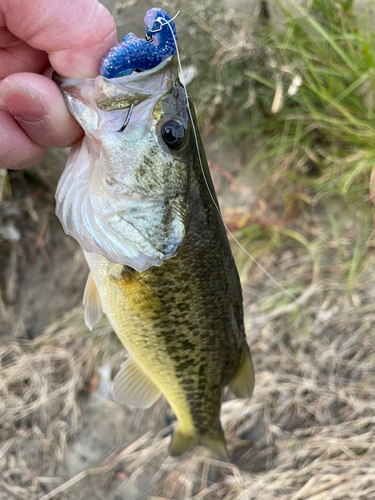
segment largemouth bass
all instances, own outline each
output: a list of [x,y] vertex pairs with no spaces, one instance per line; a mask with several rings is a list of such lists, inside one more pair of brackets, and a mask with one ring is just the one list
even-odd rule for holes
[[70,111],[86,131],[83,141],[74,146],[57,190],[57,213],[67,233],[75,237],[83,248],[91,272],[86,287],[84,301],[86,322],[91,329],[104,312],[130,356],[114,379],[113,391],[116,401],[138,407],[149,407],[163,394],[175,413],[178,423],[170,444],[170,454],[179,455],[199,444],[206,446],[224,459],[228,456],[220,420],[221,394],[226,385],[237,397],[251,397],[254,383],[253,367],[244,331],[241,285],[222,220],[191,103],[189,112],[185,90],[179,80],[175,56],[171,56],[153,69],[110,80],[100,77],[90,80],[58,80]]

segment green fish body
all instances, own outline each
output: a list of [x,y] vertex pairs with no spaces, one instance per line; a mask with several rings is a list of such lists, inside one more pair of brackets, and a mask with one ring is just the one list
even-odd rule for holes
[[[113,395],[119,401],[136,407],[148,407],[163,393],[177,417],[178,424],[170,445],[171,455],[179,455],[199,444],[205,445],[223,459],[227,456],[224,437],[220,422],[221,392],[226,385],[238,397],[251,397],[254,383],[253,368],[244,330],[241,285],[218,206],[204,152],[198,133],[191,104],[188,110],[186,96],[177,76],[174,57],[145,74],[155,84],[146,86],[151,95],[147,96],[140,75],[136,75],[137,91],[130,75],[117,80],[126,82],[123,101],[120,91],[104,81],[94,83],[90,102],[83,100],[74,83],[61,86],[71,110],[85,128],[87,141],[92,141],[96,146],[86,145],[85,162],[91,165],[87,175],[85,195],[75,192],[73,178],[63,178],[57,192],[57,212],[67,232],[76,237],[83,247],[91,273],[86,287],[84,300],[86,322],[91,327],[100,319],[102,312],[106,314],[114,330],[129,353],[129,357],[114,380]],[[92,215],[87,207],[96,203],[86,199],[92,184],[98,183],[92,166],[107,165],[99,176],[104,187],[92,189],[93,193],[101,193],[103,210]],[[130,102],[136,102],[129,124],[133,126],[120,133],[116,127],[96,132],[102,123],[112,126],[120,110],[129,107]],[[94,106],[99,110],[99,118],[86,123],[88,113],[83,106]],[[134,236],[120,249],[117,243],[130,225]],[[67,167],[69,175],[78,175],[80,152],[73,151],[75,170]],[[101,232],[116,244],[106,244],[100,249]],[[121,162],[125,165],[131,163],[130,173],[119,174]],[[110,227],[113,235],[109,237],[103,228]],[[134,113],[140,105],[144,107],[142,112]],[[107,118],[112,113],[113,121]]]

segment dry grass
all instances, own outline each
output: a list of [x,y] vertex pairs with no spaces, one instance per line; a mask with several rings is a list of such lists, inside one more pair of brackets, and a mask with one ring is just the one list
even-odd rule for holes
[[[30,342],[14,339],[13,343],[1,349],[0,464],[2,475],[0,487],[5,493],[4,497],[28,500],[73,499],[78,484],[90,489],[89,475],[105,475],[113,498],[183,499],[283,499],[287,500],[350,499],[366,500],[375,496],[375,474],[373,466],[375,458],[375,315],[372,300],[375,290],[375,282],[368,276],[354,288],[354,302],[339,287],[317,282],[307,289],[305,297],[317,313],[288,303],[270,311],[271,290],[259,292],[262,296],[247,307],[246,327],[257,373],[256,389],[252,400],[226,400],[223,405],[222,418],[232,458],[230,465],[212,459],[206,450],[199,449],[178,460],[170,458],[167,453],[170,427],[139,436],[123,450],[117,450],[99,467],[84,471],[67,481],[62,465],[63,455],[81,427],[80,399],[87,394],[87,385],[95,369],[106,357],[116,364],[121,356],[117,342],[104,321],[91,335],[83,326],[81,308],[73,311],[48,328],[43,335]],[[274,264],[274,273],[284,267],[285,255]],[[125,472],[115,479],[114,472],[120,462]],[[253,290],[264,286],[262,277],[253,282]]]
[[2,474],[0,488],[17,498],[26,499],[38,499],[45,489],[62,480],[57,477],[61,472],[61,465],[69,439],[75,435],[80,427],[81,413],[79,399],[87,390],[87,384],[95,369],[103,356],[114,354],[117,346],[116,338],[109,335],[111,331],[107,323],[103,323],[95,330],[93,335],[88,332],[83,322],[82,308],[74,310],[47,328],[45,332],[32,341],[15,338],[0,348],[0,467]]
[[255,393],[251,401],[232,400],[224,403],[222,417],[232,455],[233,465],[223,465],[211,459],[199,457],[202,452],[194,452],[180,463],[170,462],[162,480],[152,487],[149,498],[240,499],[284,499],[292,500],[345,499],[352,498],[365,500],[375,496],[375,475],[373,465],[375,457],[375,393],[374,309],[370,299],[374,292],[373,286],[360,291],[361,305],[356,306],[343,294],[334,290],[316,288],[311,300],[322,309],[317,315],[299,313],[291,323],[290,307],[279,308],[278,316],[260,313],[247,316],[247,332],[257,371],[257,383]]
[[[33,340],[26,340],[25,332],[14,327],[14,318],[9,316],[9,334],[0,346],[0,497],[9,500],[81,500],[101,498],[112,500],[155,499],[233,500],[254,499],[310,500],[326,499],[343,500],[349,499],[366,500],[375,496],[375,475],[373,465],[375,457],[375,317],[373,299],[375,295],[374,262],[372,246],[367,247],[367,265],[356,268],[349,294],[345,278],[345,264],[350,266],[368,238],[362,238],[363,219],[352,213],[343,213],[339,204],[329,215],[341,224],[338,234],[329,230],[332,222],[320,204],[313,214],[314,224],[307,229],[303,216],[295,219],[308,236],[306,241],[289,236],[287,248],[262,253],[261,264],[289,290],[301,297],[296,304],[266,281],[260,270],[246,265],[242,266],[246,328],[257,374],[256,389],[252,400],[224,399],[222,417],[232,461],[227,464],[213,460],[207,450],[198,449],[179,460],[169,458],[167,449],[173,425],[155,427],[152,431],[141,427],[124,443],[119,442],[104,461],[88,465],[85,471],[68,472],[65,460],[84,431],[93,424],[86,413],[90,385],[96,368],[109,360],[114,368],[125,354],[105,320],[91,333],[85,328],[81,307],[64,315]],[[227,222],[236,230],[237,212],[229,210],[224,212]],[[8,304],[4,301],[0,313],[6,319]],[[266,224],[260,207],[258,224]],[[157,405],[149,420],[161,409]],[[140,419],[138,414],[128,418]]]

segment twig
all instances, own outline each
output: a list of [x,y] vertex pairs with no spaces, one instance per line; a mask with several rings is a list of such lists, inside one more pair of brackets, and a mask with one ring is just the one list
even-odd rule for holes
[[231,190],[237,190],[237,192],[240,192],[245,193],[252,197],[254,196],[254,194],[246,185],[241,182],[230,172],[223,167],[218,164],[211,161],[209,161],[209,166],[212,171],[217,171],[229,180],[231,186]]
[[118,455],[111,460],[105,466],[88,469],[81,472],[72,478],[42,497],[40,500],[50,500],[55,496],[66,490],[88,476],[106,473],[113,469],[113,468],[127,456],[132,453],[138,448],[144,444],[152,435],[152,431],[148,431],[148,432],[132,443],[128,446]]
[[30,500],[30,497],[27,491],[27,490],[17,486],[12,486],[3,481],[0,481],[0,487],[9,492],[13,495],[22,500]]
[[42,257],[44,261],[45,262],[49,262],[49,256],[46,250],[43,239],[45,232],[47,227],[49,214],[49,210],[47,210],[43,215],[39,225],[37,239],[34,250],[34,255],[37,248],[41,251]]
[[7,267],[6,275],[5,298],[8,303],[12,303],[16,299],[17,293],[17,265],[18,261],[17,254],[17,247],[15,242],[12,243],[10,256],[9,263]]
[[13,326],[15,325],[15,321],[12,318],[8,312],[6,308],[3,300],[1,294],[1,290],[0,292],[0,317],[2,316],[5,321],[8,325]]
[[281,316],[289,313],[293,311],[300,306],[304,306],[307,301],[317,292],[322,288],[322,285],[317,283],[313,283],[310,287],[306,289],[304,293],[294,301],[290,303],[279,307],[267,314],[263,314],[256,317],[256,321],[264,321],[266,322]]
[[201,480],[201,484],[199,494],[207,488],[208,474],[210,465],[208,461],[204,461],[203,464],[202,475]]

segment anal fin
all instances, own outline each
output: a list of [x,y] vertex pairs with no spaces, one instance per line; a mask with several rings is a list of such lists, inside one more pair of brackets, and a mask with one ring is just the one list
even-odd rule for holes
[[237,371],[235,375],[229,384],[229,388],[233,394],[240,398],[250,398],[253,392],[255,379],[253,365],[249,348],[246,341],[244,341],[243,344],[241,357],[238,366]]
[[130,358],[122,365],[120,370],[116,376],[114,381],[112,390],[115,400],[123,404],[140,408],[148,408],[158,399],[161,394],[160,390],[156,385],[137,363],[137,362]]
[[84,310],[84,316],[85,322],[88,328],[92,331],[95,325],[99,322],[102,317],[103,313],[98,290],[90,272],[86,284],[84,292],[83,300]]

